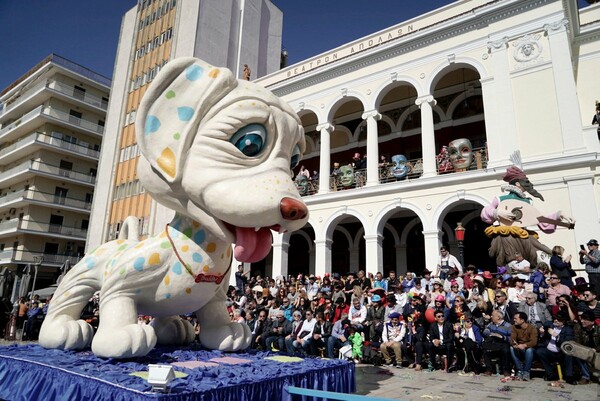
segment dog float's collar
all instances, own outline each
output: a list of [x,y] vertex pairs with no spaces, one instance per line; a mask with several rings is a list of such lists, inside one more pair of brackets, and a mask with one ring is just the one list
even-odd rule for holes
[[167,237],[178,259],[184,267],[187,272],[193,277],[196,283],[206,282],[210,283],[214,283],[218,285],[222,282],[223,278],[227,275],[231,267],[231,264],[223,275],[210,274],[206,274],[200,273],[196,275],[192,271],[188,264],[183,260],[179,254],[175,245],[169,233],[169,224],[166,224],[165,231]]

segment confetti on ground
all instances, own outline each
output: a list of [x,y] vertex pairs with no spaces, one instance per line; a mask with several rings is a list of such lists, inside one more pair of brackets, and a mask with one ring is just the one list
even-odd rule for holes
[[511,387],[507,385],[497,388],[497,391],[500,392],[508,392],[512,391]]
[[561,382],[557,381],[553,381],[548,384],[548,386],[553,387],[565,388],[564,387],[564,386]]
[[412,380],[413,378],[413,376],[409,374],[401,374],[401,375],[396,376],[402,379]]
[[237,364],[241,364],[248,363],[252,362],[252,360],[239,358],[227,357],[222,357],[220,358],[211,358],[210,361],[213,362],[228,364],[234,365]]
[[442,397],[440,396],[429,395],[425,394],[427,395],[422,395],[421,398],[430,399],[442,399]]
[[298,357],[294,357],[279,355],[281,356],[275,356],[263,358],[265,359],[288,363],[291,362],[299,362],[303,361],[303,359]]
[[181,367],[191,369],[203,367],[214,367],[219,366],[218,364],[213,362],[191,361],[187,361],[183,362],[175,362],[171,364],[174,366]]

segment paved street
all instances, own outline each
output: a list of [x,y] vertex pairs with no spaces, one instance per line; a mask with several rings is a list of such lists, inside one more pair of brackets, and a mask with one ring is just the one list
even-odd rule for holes
[[501,383],[502,376],[462,376],[457,373],[446,374],[440,371],[429,372],[425,371],[417,372],[407,368],[400,369],[384,367],[376,367],[368,365],[357,365],[356,373],[357,385],[357,394],[400,400],[503,400],[536,401],[596,401],[600,399],[600,385],[594,384],[573,386],[565,383],[563,388],[551,387],[542,378],[542,371],[535,372],[535,377],[531,382],[512,381]]

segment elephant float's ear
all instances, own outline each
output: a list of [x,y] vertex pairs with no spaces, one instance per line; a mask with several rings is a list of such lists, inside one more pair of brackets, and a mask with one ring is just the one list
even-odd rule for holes
[[169,62],[156,77],[145,94],[139,108],[136,119],[136,138],[142,154],[162,179],[171,184],[181,179],[181,171],[186,158],[186,153],[195,137],[198,125],[213,105],[225,95],[237,86],[237,80],[228,69],[214,67],[201,60],[194,58],[181,58]]

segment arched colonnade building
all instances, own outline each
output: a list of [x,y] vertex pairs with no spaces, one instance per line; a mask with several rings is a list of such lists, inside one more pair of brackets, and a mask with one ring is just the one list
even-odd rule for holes
[[[567,1],[521,0],[488,1],[460,1],[327,52],[255,81],[285,99],[297,111],[304,127],[307,146],[301,164],[320,178],[308,180],[305,199],[310,211],[310,220],[302,231],[275,236],[273,250],[267,260],[251,267],[271,276],[305,273],[342,273],[364,269],[369,272],[395,270],[400,273],[436,267],[439,247],[444,242],[456,254],[454,229],[459,221],[466,229],[465,262],[493,271],[496,263],[486,255],[490,242],[483,233],[485,225],[479,218],[480,209],[500,193],[501,179],[515,151],[521,155],[524,170],[546,200],[533,203],[543,212],[561,210],[577,219],[576,230],[559,229],[554,235],[541,235],[541,241],[550,247],[559,243],[575,255],[579,244],[600,236],[598,166],[600,147],[594,126],[589,125],[600,84],[595,72],[600,67],[599,8],[593,6],[579,11]],[[473,145],[475,157],[470,167],[461,171],[447,171],[440,165],[438,154],[452,139],[467,138]],[[331,174],[334,163],[349,164],[354,154],[366,155],[366,163],[354,173],[354,183],[346,186]],[[404,154],[413,168],[405,179],[396,181],[381,156],[388,161],[395,155]]]

